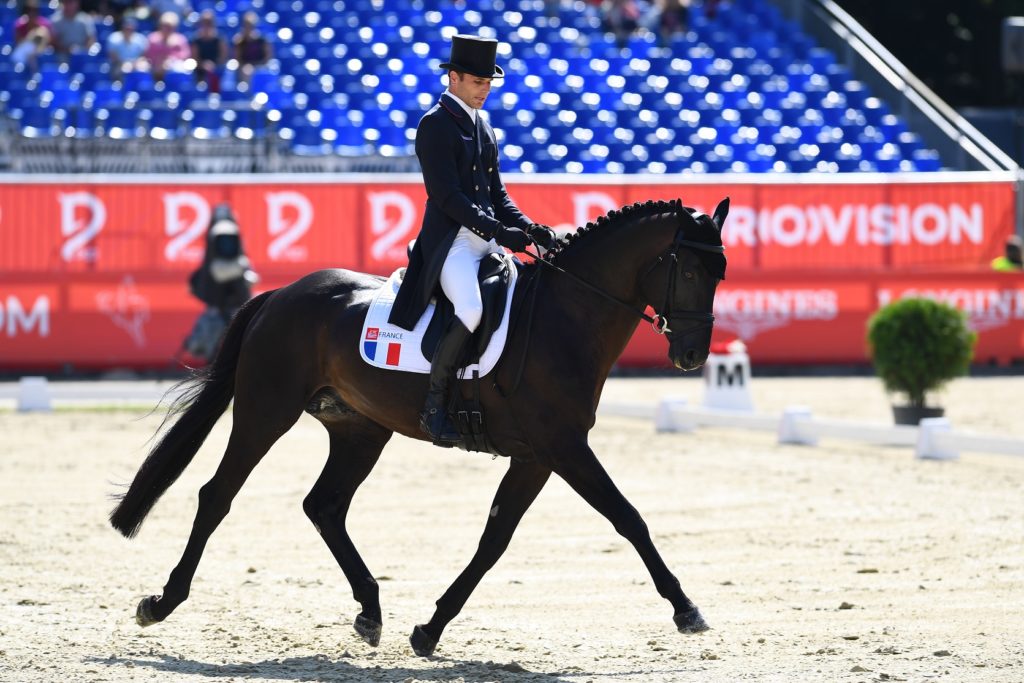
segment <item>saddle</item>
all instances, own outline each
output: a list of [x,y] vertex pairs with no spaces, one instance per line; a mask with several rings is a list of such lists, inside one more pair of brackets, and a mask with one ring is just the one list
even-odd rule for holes
[[[477,276],[483,303],[483,316],[480,324],[471,337],[459,366],[464,366],[478,362],[494,333],[502,322],[508,290],[511,279],[511,260],[496,253],[491,253],[481,260]],[[455,314],[453,304],[444,295],[436,297],[434,314],[422,338],[421,351],[426,359],[432,361],[442,334]]]

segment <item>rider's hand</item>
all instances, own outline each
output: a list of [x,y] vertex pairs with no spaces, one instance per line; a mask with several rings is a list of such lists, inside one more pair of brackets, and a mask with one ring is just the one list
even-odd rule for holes
[[546,250],[550,250],[556,246],[557,242],[557,238],[553,229],[547,226],[540,224],[533,224],[529,229],[528,233],[532,240],[540,247]]
[[529,235],[521,229],[503,226],[498,229],[495,239],[498,244],[515,252],[523,252],[531,242]]

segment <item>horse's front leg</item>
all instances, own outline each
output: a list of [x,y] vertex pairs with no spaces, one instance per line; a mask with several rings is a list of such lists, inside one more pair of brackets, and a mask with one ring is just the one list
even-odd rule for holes
[[617,488],[587,444],[583,443],[571,448],[566,447],[559,450],[553,469],[560,476],[593,507],[610,521],[617,532],[629,541],[637,551],[650,573],[659,594],[670,602],[674,609],[674,620],[679,632],[692,633],[704,631],[709,628],[697,608],[683,592],[678,581],[665,564],[652,541],[646,524],[638,512]]
[[484,575],[497,561],[506,549],[518,524],[549,478],[551,470],[535,463],[511,461],[508,471],[501,481],[491,507],[488,520],[477,550],[469,564],[445,593],[436,603],[437,608],[431,620],[426,624],[416,626],[410,639],[411,644],[416,654],[425,657],[432,654],[446,625],[460,612],[470,595]]

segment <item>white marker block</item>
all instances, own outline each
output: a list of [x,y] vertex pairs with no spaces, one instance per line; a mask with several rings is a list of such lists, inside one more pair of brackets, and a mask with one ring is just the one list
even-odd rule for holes
[[806,427],[812,418],[812,413],[810,408],[806,406],[790,406],[784,409],[779,423],[778,432],[778,443],[785,444],[815,445],[817,441],[816,435]]
[[17,408],[18,412],[43,411],[47,412],[52,409],[48,383],[46,377],[28,376],[20,378],[18,395]]
[[958,460],[959,454],[955,448],[942,443],[942,436],[951,432],[952,428],[949,420],[944,417],[922,418],[918,427],[918,437],[915,449],[915,456],[920,459],[947,460]]
[[750,389],[751,373],[749,357],[747,353],[739,351],[724,354],[710,353],[704,365],[703,375],[705,386],[703,406],[707,408],[753,412],[754,406]]

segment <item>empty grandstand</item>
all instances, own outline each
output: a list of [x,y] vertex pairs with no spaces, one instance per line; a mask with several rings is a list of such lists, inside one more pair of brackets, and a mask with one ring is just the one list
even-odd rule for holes
[[[733,0],[709,16],[694,2],[686,29],[669,36],[641,29],[624,38],[608,32],[599,10],[592,3],[533,0],[485,0],[465,5],[436,0],[390,3],[379,0],[198,0],[181,30],[191,36],[199,10],[212,9],[222,34],[233,35],[247,9],[259,14],[261,32],[273,45],[273,58],[247,81],[237,77],[233,60],[221,70],[219,92],[212,92],[189,72],[171,72],[159,82],[145,69],[114,77],[103,46],[115,27],[112,17],[97,23],[97,45],[63,59],[51,53],[40,54],[34,69],[10,60],[18,3],[10,0],[0,7],[4,59],[0,60],[0,165],[18,172],[152,172],[415,171],[412,147],[416,124],[443,88],[438,65],[447,54],[450,36],[457,32],[479,33],[500,39],[499,58],[508,76],[496,86],[486,109],[503,149],[506,172],[648,174],[701,173],[909,172],[971,167],[970,160],[943,157],[935,148],[955,135],[943,129],[926,141],[907,125],[906,93],[892,91],[885,97],[852,72],[850,55],[841,60],[803,29],[815,17],[783,10],[770,0]],[[152,31],[154,19],[139,21],[139,32]]]

